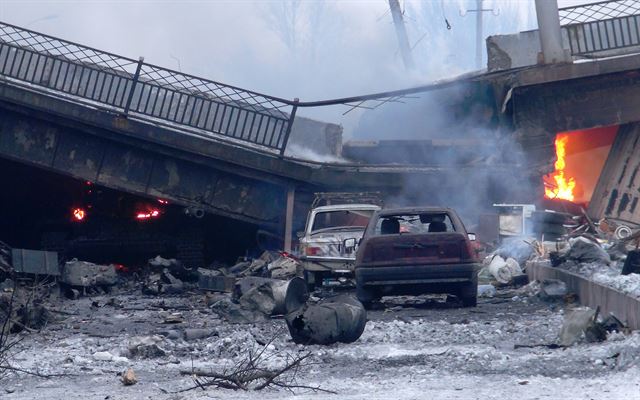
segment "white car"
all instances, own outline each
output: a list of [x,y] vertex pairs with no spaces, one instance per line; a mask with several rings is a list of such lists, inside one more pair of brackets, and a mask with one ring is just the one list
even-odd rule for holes
[[375,211],[380,210],[380,206],[369,204],[340,204],[317,207],[311,210],[307,219],[305,230],[300,236],[299,257],[302,262],[305,278],[310,288],[313,289],[331,281],[338,284],[346,283],[348,278],[353,277],[354,266],[357,248],[362,237],[369,220]]

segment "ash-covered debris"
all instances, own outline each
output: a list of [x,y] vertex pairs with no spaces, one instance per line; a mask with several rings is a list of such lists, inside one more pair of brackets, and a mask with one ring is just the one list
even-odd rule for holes
[[286,320],[289,331],[295,343],[304,344],[319,344],[326,345],[338,342],[350,343],[359,339],[365,328],[367,319],[365,307],[353,296],[342,295],[316,302],[310,302],[296,310],[287,314]]
[[529,261],[570,271],[586,277],[593,281],[613,288],[631,296],[640,298],[640,272],[637,268],[638,258],[637,244],[632,240],[624,239],[613,239],[609,240],[591,235],[583,235],[563,241],[543,244],[542,251]]
[[[494,251],[485,257],[482,264],[482,268],[479,273],[479,277],[480,281],[486,284],[492,284],[496,286],[510,286],[519,287],[527,284],[528,280],[525,271],[526,262],[536,256],[535,255],[536,240],[528,238],[508,238]],[[484,294],[489,293],[484,288]]]
[[217,267],[211,268],[216,270],[223,276],[239,278],[250,276],[264,277],[278,279],[290,279],[300,273],[300,263],[294,256],[286,252],[268,251],[264,251],[260,257],[253,259],[244,257],[231,267]]

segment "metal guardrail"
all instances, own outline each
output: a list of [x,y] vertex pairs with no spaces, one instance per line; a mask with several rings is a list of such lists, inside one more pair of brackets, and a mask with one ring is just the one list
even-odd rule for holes
[[284,153],[297,109],[297,101],[284,100],[145,63],[143,59],[135,60],[0,22],[0,76],[8,77],[50,91],[77,99],[108,106],[126,116],[133,113],[136,117],[158,120],[189,131],[214,138],[250,144]]
[[575,56],[585,56],[600,52],[616,50],[640,45],[640,0],[613,0],[559,9],[560,20],[561,24],[568,34],[571,54]]

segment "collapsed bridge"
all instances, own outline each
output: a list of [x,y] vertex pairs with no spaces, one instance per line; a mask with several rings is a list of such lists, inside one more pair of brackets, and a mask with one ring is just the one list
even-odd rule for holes
[[[296,134],[298,102],[271,97],[181,73],[41,34],[0,22],[0,157],[128,193],[158,199],[261,226],[276,232],[287,230],[286,237],[290,239],[295,213],[300,221],[304,212],[294,213],[294,209],[305,210],[314,192],[338,190],[355,192],[376,190],[390,196],[400,193],[407,177],[438,178],[441,167],[384,167],[312,162],[293,158],[284,154],[290,139]],[[301,124],[300,130],[309,129]]]
[[[198,213],[205,212],[260,226],[285,238],[286,243],[301,225],[314,192],[339,191],[379,191],[389,202],[443,204],[455,200],[471,201],[460,189],[472,185],[474,190],[490,192],[485,202],[533,202],[543,191],[541,176],[552,169],[556,133],[632,123],[640,120],[638,108],[640,57],[635,55],[578,63],[518,66],[515,59],[486,74],[473,74],[455,80],[404,90],[318,102],[305,102],[276,98],[175,71],[0,22],[0,158],[138,196],[170,202]],[[482,128],[517,143],[526,157],[513,162],[504,149],[496,149],[484,159],[464,164],[432,165],[377,165],[357,163],[325,163],[296,159],[288,147],[296,139],[303,142],[326,134],[327,124],[305,124],[295,115],[300,108],[341,104],[356,108],[372,101],[377,106],[432,92],[442,97],[447,88],[462,93],[463,99],[442,111],[462,114],[479,103],[482,107]],[[576,46],[576,56],[585,52]],[[491,151],[495,143],[486,141]]]

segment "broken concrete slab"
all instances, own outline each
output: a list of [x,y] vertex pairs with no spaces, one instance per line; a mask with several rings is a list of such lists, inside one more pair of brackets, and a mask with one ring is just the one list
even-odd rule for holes
[[181,261],[174,259],[166,259],[160,256],[156,256],[155,258],[149,260],[148,264],[155,269],[167,270],[174,276],[178,279],[185,282],[194,282],[198,280],[197,268],[189,268],[184,265]]
[[165,356],[168,353],[157,344],[162,342],[162,338],[158,336],[148,336],[144,337],[133,338],[130,342],[128,348],[129,353],[132,358],[156,358]]
[[222,275],[222,273],[216,270],[210,270],[202,268],[197,269],[198,277],[198,287],[203,290],[207,290],[219,292],[225,292],[229,293],[233,292],[236,282],[236,278]]
[[356,341],[363,333],[366,323],[366,311],[363,305],[354,297],[346,295],[342,295],[320,301],[316,304],[308,303],[298,310],[288,314],[285,318],[293,341],[299,344],[317,344],[326,345],[338,342],[349,343]]
[[596,316],[596,311],[589,308],[583,307],[581,308],[569,309],[565,311],[565,316],[562,328],[561,329],[559,337],[560,345],[565,346],[570,346],[580,341],[584,336],[587,329],[594,323],[594,319]]
[[183,293],[185,289],[185,286],[181,279],[176,278],[171,272],[170,273],[168,268],[165,268],[160,276],[160,281],[158,287],[160,293],[167,294],[178,294]]
[[80,287],[105,286],[114,286],[117,282],[117,273],[114,265],[99,265],[84,261],[79,261],[76,259],[65,263],[60,281],[71,286]]
[[235,303],[229,298],[224,298],[216,301],[210,306],[212,311],[219,315],[220,317],[225,319],[227,322],[241,324],[258,322],[267,320],[268,317],[263,313],[256,310],[249,310],[242,308],[239,304]]
[[540,282],[540,291],[538,295],[541,299],[549,301],[559,300],[563,298],[568,292],[566,283],[562,281],[554,279],[545,279]]

